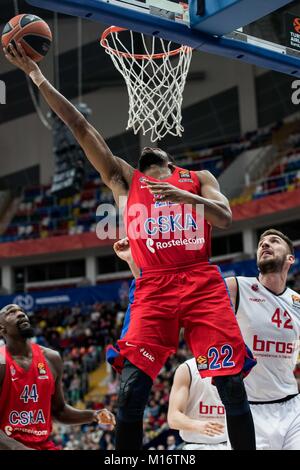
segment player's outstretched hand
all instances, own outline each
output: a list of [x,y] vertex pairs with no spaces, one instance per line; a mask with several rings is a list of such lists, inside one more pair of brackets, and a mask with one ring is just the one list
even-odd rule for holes
[[28,75],[32,72],[40,70],[38,65],[30,58],[26,54],[24,50],[21,45],[17,43],[16,48],[11,44],[9,44],[8,47],[3,49],[5,56],[8,61],[14,65],[19,68]]
[[95,414],[95,419],[97,420],[98,424],[107,425],[109,425],[111,429],[112,430],[116,424],[115,416],[109,410],[105,409],[100,409],[102,410],[98,410]]
[[116,242],[113,246],[113,248],[117,256],[128,263],[132,263],[132,256],[129,241],[130,240],[126,237]]

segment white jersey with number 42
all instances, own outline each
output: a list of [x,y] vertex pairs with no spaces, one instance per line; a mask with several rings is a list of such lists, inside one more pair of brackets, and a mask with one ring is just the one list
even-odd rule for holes
[[261,284],[257,278],[237,277],[238,286],[237,307],[237,319],[245,342],[252,351],[257,363],[245,380],[245,383],[249,401],[266,402],[281,399],[289,395],[298,394],[297,383],[293,373],[297,358],[299,347],[300,325],[300,295],[288,288],[280,295],[275,294]]

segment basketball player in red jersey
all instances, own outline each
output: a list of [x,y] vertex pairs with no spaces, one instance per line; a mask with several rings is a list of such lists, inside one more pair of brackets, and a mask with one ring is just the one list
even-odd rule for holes
[[5,346],[0,347],[0,450],[56,450],[55,444],[49,439],[52,427],[52,417],[64,424],[77,425],[95,422],[103,424],[115,425],[114,416],[107,410],[78,410],[66,404],[64,398],[62,384],[63,364],[59,354],[53,350],[31,343],[29,339],[33,336],[33,329],[25,312],[17,305],[11,304],[0,310],[0,335],[5,339]]
[[[204,377],[213,376],[226,411],[229,437],[234,449],[255,449],[255,436],[252,418],[242,378],[245,365],[248,370],[256,363],[249,358],[233,311],[225,284],[217,267],[209,263],[211,226],[226,228],[231,224],[231,211],[228,201],[221,193],[216,179],[207,171],[193,172],[176,167],[171,161],[167,153],[159,149],[145,148],[140,157],[137,170],[121,159],[113,155],[101,136],[72,105],[46,79],[35,62],[27,57],[21,46],[4,51],[7,59],[26,73],[36,85],[51,108],[71,130],[90,161],[99,172],[104,183],[112,190],[116,203],[124,210],[120,200],[127,199],[124,217],[135,263],[143,273],[137,281],[127,334],[118,342],[121,355],[125,358],[121,379],[116,437],[117,450],[139,449],[142,445],[142,426],[143,414],[153,381],[169,355],[176,351],[179,329],[184,326],[186,339],[197,361],[199,373]],[[204,209],[204,217],[199,216],[200,208]]]

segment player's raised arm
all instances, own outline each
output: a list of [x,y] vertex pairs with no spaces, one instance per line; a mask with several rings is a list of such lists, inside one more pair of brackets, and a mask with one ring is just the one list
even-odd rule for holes
[[228,199],[221,193],[219,184],[217,180],[210,172],[206,171],[202,171],[197,173],[201,184],[201,196],[203,197],[204,201],[203,200],[205,215],[206,219],[214,226],[221,228],[227,228],[231,225],[232,221],[232,214],[229,203]]
[[72,104],[50,84],[41,71],[38,65],[26,55],[21,45],[17,45],[17,50],[11,44],[8,49],[3,49],[7,60],[19,68],[27,74],[38,87],[44,98],[50,107],[69,128],[84,151],[87,157],[95,168],[100,174],[104,183],[113,190],[130,184],[133,169],[129,164],[113,155],[102,137],[96,130]]
[[174,203],[191,204],[195,206],[202,204],[204,208],[205,219],[213,226],[221,228],[226,228],[230,226],[232,221],[232,215],[229,202],[225,196],[220,192],[220,188],[218,182],[210,172],[206,171],[196,172],[201,184],[201,195],[195,194],[177,187],[165,181],[153,181],[147,180],[145,184],[153,195],[159,197],[160,202],[168,201]]
[[79,410],[67,404],[64,397],[62,381],[63,371],[63,363],[60,355],[56,352],[49,349],[45,349],[44,352],[47,358],[52,365],[56,372],[55,391],[52,400],[52,416],[59,422],[64,424],[75,425],[86,424],[94,422],[98,422],[100,424],[109,425],[112,429],[115,425],[115,418],[112,413],[105,409],[94,411],[96,410]]

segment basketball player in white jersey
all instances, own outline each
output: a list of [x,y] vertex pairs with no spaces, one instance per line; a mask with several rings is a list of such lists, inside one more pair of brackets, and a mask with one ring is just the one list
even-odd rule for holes
[[201,378],[197,366],[195,358],[191,358],[179,366],[175,373],[169,401],[168,418],[168,423],[171,429],[179,429],[181,438],[185,441],[184,450],[227,450],[227,441],[225,417],[225,410],[218,393],[216,387],[212,385],[210,378]]
[[[233,306],[236,310],[237,318],[245,342],[249,347],[257,360],[257,365],[245,380],[246,389],[254,420],[257,445],[257,449],[268,450],[300,450],[300,396],[294,372],[299,350],[300,326],[300,295],[286,286],[288,271],[295,261],[293,244],[289,238],[277,230],[271,229],[261,235],[257,252],[257,263],[260,273],[258,277],[232,277],[225,280],[228,288]],[[123,239],[115,244],[114,248],[117,255],[128,263],[135,277],[140,274],[132,259],[128,239]]]
[[300,295],[286,286],[288,271],[295,261],[293,245],[289,238],[277,230],[271,229],[261,235],[257,252],[257,263],[260,273],[258,277],[247,277],[227,278],[226,281],[245,343],[249,346],[257,360],[257,365],[245,380],[246,389],[255,425],[257,449],[284,450],[300,450],[300,397],[294,372],[299,348],[300,324]]

